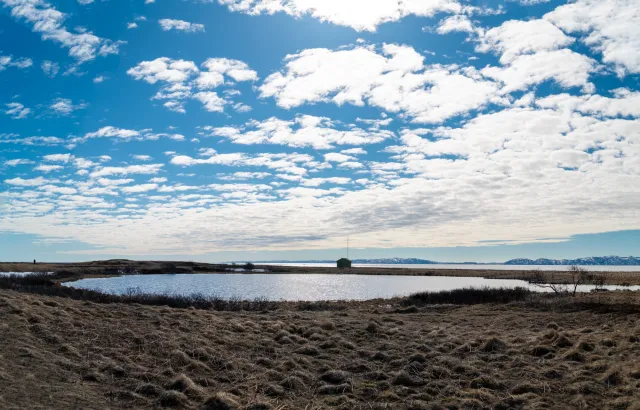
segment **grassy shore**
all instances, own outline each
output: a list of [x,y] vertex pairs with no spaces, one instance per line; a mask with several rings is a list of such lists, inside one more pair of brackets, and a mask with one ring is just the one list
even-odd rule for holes
[[34,294],[25,289],[0,291],[0,409],[44,408],[51,409],[160,408],[211,409],[432,409],[593,408],[640,409],[640,298],[635,292],[609,292],[569,297],[494,290],[484,294],[460,291],[415,295],[409,298],[348,303],[271,303],[253,311],[207,308],[173,308],[163,303],[147,304],[135,299],[91,301]]
[[[108,260],[77,263],[42,263],[0,262],[0,272],[58,272],[63,280],[74,280],[82,278],[118,275],[118,271],[126,273],[152,274],[175,273],[229,273],[229,269],[243,267],[224,264],[212,264],[196,262],[174,261],[142,261],[120,260]],[[381,267],[357,267],[349,269],[339,269],[331,267],[303,267],[256,265],[255,267],[271,273],[311,273],[336,274],[381,275],[436,276],[479,277],[494,279],[512,279],[531,280],[535,275],[536,271],[508,270],[498,270],[484,269],[480,266],[476,269],[405,268]],[[595,265],[588,270],[594,273],[602,273],[606,279],[606,285],[640,285],[640,272],[617,272],[599,271]],[[568,267],[558,266],[556,270],[540,272],[543,280],[549,283],[571,283],[571,276],[568,271]]]

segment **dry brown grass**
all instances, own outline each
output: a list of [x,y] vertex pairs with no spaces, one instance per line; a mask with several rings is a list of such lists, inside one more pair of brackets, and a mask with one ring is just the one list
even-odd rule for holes
[[102,304],[0,290],[0,409],[46,408],[57,409],[153,408],[218,409],[429,409],[594,408],[639,409],[640,401],[640,316],[622,312],[599,313],[583,310],[554,310],[526,304],[422,307],[411,313],[398,313],[397,300],[355,304],[343,311],[301,311],[286,308],[270,312],[220,312],[127,304]]

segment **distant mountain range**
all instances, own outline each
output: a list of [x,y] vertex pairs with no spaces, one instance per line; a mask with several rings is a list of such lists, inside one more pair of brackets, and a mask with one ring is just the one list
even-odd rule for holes
[[[480,265],[492,264],[515,265],[559,265],[563,266],[578,265],[602,265],[631,266],[640,265],[640,257],[602,256],[604,257],[589,257],[573,259],[545,259],[547,258],[534,259],[522,258],[512,259],[502,263],[452,262],[439,262],[430,260],[415,258],[388,258],[366,259],[353,259],[351,263],[358,264],[374,264],[378,265],[389,264],[457,264]],[[332,260],[300,260],[296,261],[288,260],[272,260],[270,261],[260,261],[255,263],[326,263],[336,263]]]
[[[429,260],[414,258],[378,258],[376,259],[351,259],[352,263],[357,264],[442,264],[447,262],[438,262]],[[260,261],[255,263],[334,263],[337,261],[331,260],[298,260],[294,261],[290,260],[272,260],[270,261]]]
[[508,261],[503,264],[507,265],[565,265],[563,266],[572,265],[606,265],[625,266],[640,265],[640,257],[635,257],[631,256],[627,257],[613,256],[606,256],[602,257],[589,257],[573,259],[546,259],[542,258],[533,260],[524,258],[514,259]]

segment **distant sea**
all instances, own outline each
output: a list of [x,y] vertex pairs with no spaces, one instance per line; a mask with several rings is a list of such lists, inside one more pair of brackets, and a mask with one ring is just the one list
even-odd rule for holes
[[[353,264],[354,267],[391,268],[428,269],[450,269],[473,270],[530,270],[557,271],[568,270],[569,266],[559,265],[514,265],[492,264]],[[605,271],[640,272],[640,266],[624,266],[602,265],[581,266],[589,271]],[[257,262],[257,264],[267,264],[277,266],[323,267],[336,267],[335,263],[279,263]]]

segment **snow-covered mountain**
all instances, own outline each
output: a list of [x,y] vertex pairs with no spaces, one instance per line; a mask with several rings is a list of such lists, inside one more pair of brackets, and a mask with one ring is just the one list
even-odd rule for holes
[[522,258],[514,259],[505,262],[505,265],[587,265],[610,265],[623,266],[640,265],[640,257],[635,257],[631,256],[627,257],[613,256],[605,256],[601,257],[589,257],[573,259],[550,259],[542,258],[533,260],[533,259]]
[[[548,259],[544,258],[536,259],[520,258],[508,260],[504,265],[559,265],[563,266],[578,265],[604,265],[627,266],[640,266],[640,257],[635,257],[605,256],[603,257],[589,257],[574,259]],[[462,263],[441,262],[416,258],[377,258],[375,259],[353,259],[351,263],[358,264],[387,265],[400,264],[459,264],[482,265],[487,263],[466,262]],[[334,264],[334,260],[274,260],[270,261],[257,261],[253,263],[269,264],[278,263],[315,263]],[[490,263],[493,264],[501,264],[499,263]]]

